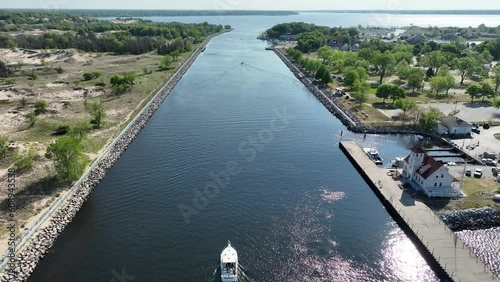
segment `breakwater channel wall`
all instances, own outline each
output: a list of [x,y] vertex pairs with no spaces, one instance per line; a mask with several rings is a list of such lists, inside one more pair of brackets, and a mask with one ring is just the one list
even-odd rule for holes
[[400,189],[397,182],[387,175],[387,170],[376,166],[356,143],[352,141],[340,141],[339,147],[361,175],[392,217],[411,240],[424,258],[442,281],[500,281],[486,266],[439,218],[424,204],[414,199],[412,195]]
[[448,140],[436,134],[425,132],[414,126],[374,126],[365,124],[361,121],[348,109],[338,100],[342,98],[342,96],[332,92],[327,89],[323,89],[322,86],[315,82],[311,76],[298,65],[291,61],[283,52],[280,48],[274,48],[272,49],[291,71],[325,107],[328,110],[342,122],[347,128],[349,130],[356,133],[379,134],[413,134],[425,136],[432,138],[437,144],[444,144],[455,148],[455,150],[468,158],[468,160],[476,164],[484,165],[479,159],[469,154],[463,150],[455,146]]
[[184,63],[143,108],[84,174],[71,188],[67,193],[57,198],[43,215],[16,240],[16,255],[12,257],[12,253],[8,252],[1,257],[0,264],[0,282],[9,282],[26,281],[36,266],[38,262],[48,251],[58,236],[71,221],[93,190],[100,182],[140,132],[150,118],[160,106],[163,101],[170,93],[212,38],[223,33],[223,32],[208,37]]

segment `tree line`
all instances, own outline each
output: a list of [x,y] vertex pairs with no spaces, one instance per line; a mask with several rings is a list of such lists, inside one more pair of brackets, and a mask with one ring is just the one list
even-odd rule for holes
[[206,23],[196,24],[172,23],[159,23],[138,19],[136,23],[130,24],[122,24],[94,19],[81,18],[66,14],[36,13],[28,13],[24,14],[0,11],[0,20],[5,21],[0,29],[4,31],[22,30],[38,28],[46,30],[57,30],[66,32],[46,32],[41,35],[35,35],[23,33],[13,36],[6,34],[0,34],[0,48],[9,48],[16,47],[30,49],[61,49],[74,48],[90,52],[113,52],[119,54],[129,53],[134,54],[141,54],[157,50],[163,55],[177,50],[188,51],[192,50],[192,44],[200,42],[207,36],[221,31],[225,28],[221,25],[215,25]]

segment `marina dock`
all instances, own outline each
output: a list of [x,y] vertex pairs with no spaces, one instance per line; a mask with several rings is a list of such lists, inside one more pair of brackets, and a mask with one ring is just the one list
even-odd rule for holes
[[416,246],[426,260],[440,278],[444,281],[461,281],[465,282],[482,281],[500,281],[476,255],[460,240],[456,236],[424,203],[414,199],[412,195],[399,188],[399,183],[387,175],[387,169],[377,167],[369,158],[355,141],[342,141],[338,145],[362,176],[394,219]]

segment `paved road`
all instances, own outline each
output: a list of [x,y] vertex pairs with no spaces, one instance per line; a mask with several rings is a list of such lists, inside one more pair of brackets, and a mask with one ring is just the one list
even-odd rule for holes
[[[470,103],[458,103],[455,107],[455,103],[432,103],[430,104],[423,104],[418,106],[422,109],[430,107],[434,107],[438,109],[446,115],[452,113],[455,109],[460,111],[458,112],[457,117],[470,122],[477,121],[486,121],[491,118],[491,119],[496,121],[500,121],[500,109],[496,109],[492,107],[487,107],[481,104],[477,103],[472,104]],[[391,117],[396,116],[403,112],[397,108],[393,110],[381,110],[386,116]]]

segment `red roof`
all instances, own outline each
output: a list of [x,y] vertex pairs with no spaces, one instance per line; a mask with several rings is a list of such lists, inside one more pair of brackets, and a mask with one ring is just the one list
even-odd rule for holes
[[[423,162],[419,168],[417,169],[417,173],[419,173],[425,180],[433,174],[443,166],[443,164],[439,162],[432,157],[427,154],[423,148],[419,147],[416,147],[411,150],[414,153],[423,153],[424,155]],[[405,159],[405,163],[409,163],[409,157],[411,156],[407,156]]]
[[415,153],[423,153],[425,154],[426,152],[423,148],[419,147],[416,147],[411,150],[411,151]]
[[[432,157],[426,154],[424,154],[424,158],[422,166],[417,170],[420,175],[425,179],[426,179],[433,174],[440,168],[444,165],[443,164],[437,161]],[[426,170],[421,173],[420,174],[420,169],[421,169],[423,168]]]

